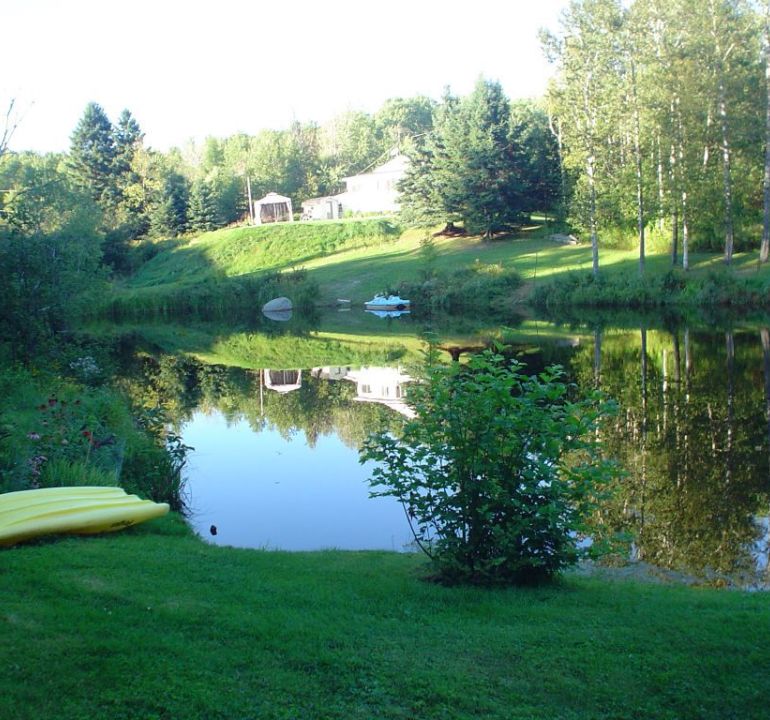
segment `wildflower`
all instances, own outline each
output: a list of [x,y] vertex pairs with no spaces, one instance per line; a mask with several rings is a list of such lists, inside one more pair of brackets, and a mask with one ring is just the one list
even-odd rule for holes
[[34,432],[30,432],[27,434],[27,438],[34,441],[40,440],[41,437],[39,433]]

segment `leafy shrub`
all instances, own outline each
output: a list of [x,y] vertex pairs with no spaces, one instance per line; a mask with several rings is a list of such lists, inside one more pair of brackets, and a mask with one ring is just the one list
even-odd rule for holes
[[155,501],[168,503],[172,510],[179,511],[185,510],[183,469],[186,464],[188,452],[191,448],[183,443],[181,437],[166,427],[165,418],[160,410],[146,412],[138,421],[143,432],[132,444],[127,447],[121,474],[120,485],[128,492],[137,494]]
[[520,362],[507,362],[501,354],[487,351],[470,359],[468,366],[430,366],[426,382],[410,387],[409,402],[418,415],[405,424],[401,438],[382,431],[369,436],[361,452],[361,460],[377,461],[371,476],[372,496],[396,496],[404,505],[417,543],[433,561],[441,579],[448,582],[495,583],[525,583],[546,580],[581,556],[577,540],[604,484],[614,475],[614,466],[600,458],[592,433],[601,414],[610,410],[596,395],[571,400],[574,388],[563,382],[561,369],[555,365],[539,376],[527,377]]
[[500,263],[490,264],[476,262],[470,267],[458,269],[448,274],[426,274],[421,282],[403,282],[399,285],[398,292],[401,296],[409,298],[418,313],[422,310],[456,312],[472,310],[493,310],[498,300],[509,299],[515,290],[521,286],[522,281],[520,275],[514,269],[505,269]]

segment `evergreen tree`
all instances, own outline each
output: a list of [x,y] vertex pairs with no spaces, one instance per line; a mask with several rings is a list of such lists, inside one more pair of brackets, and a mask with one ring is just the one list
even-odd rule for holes
[[187,225],[189,230],[203,232],[212,230],[219,226],[216,200],[209,184],[206,180],[200,179],[193,182],[190,191],[187,213]]
[[441,219],[448,223],[462,220],[470,231],[483,233],[486,238],[520,221],[528,209],[527,181],[523,157],[512,130],[510,105],[499,84],[480,79],[471,95],[461,100],[446,95],[434,118],[434,128],[425,141],[410,152],[412,163],[401,186],[403,209],[406,218],[427,223]]
[[115,179],[115,166],[116,150],[112,126],[103,109],[96,102],[91,102],[87,106],[72,135],[69,164],[76,181],[89,191],[92,198],[102,204],[112,204],[117,194]]
[[115,172],[119,177],[130,173],[133,160],[137,150],[141,145],[144,135],[138,123],[128,109],[124,109],[121,114],[113,130],[113,140],[115,149],[114,162]]
[[189,191],[186,179],[181,175],[173,171],[167,171],[160,179],[159,187],[153,200],[150,211],[150,230],[153,235],[159,237],[177,236],[185,231],[188,206]]

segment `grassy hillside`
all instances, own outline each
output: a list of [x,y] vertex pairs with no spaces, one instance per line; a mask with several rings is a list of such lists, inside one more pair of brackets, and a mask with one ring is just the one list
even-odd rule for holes
[[221,230],[203,235],[177,247],[162,252],[143,267],[119,293],[125,305],[139,307],[163,301],[179,310],[226,303],[229,296],[244,297],[257,308],[263,293],[242,292],[239,282],[267,282],[289,271],[298,271],[308,285],[294,294],[305,292],[321,305],[333,305],[338,298],[350,299],[356,306],[385,289],[397,289],[402,282],[420,305],[425,306],[425,279],[432,276],[427,296],[458,294],[472,299],[476,295],[505,295],[508,302],[497,304],[499,309],[509,313],[513,305],[534,296],[542,305],[653,306],[663,297],[688,305],[767,305],[770,268],[757,265],[757,252],[736,254],[732,268],[725,270],[718,254],[692,253],[690,273],[672,273],[668,253],[648,254],[645,279],[639,279],[637,250],[600,249],[601,285],[590,280],[591,252],[589,245],[563,246],[550,241],[548,228],[535,224],[518,233],[487,242],[476,236],[433,238],[429,252],[423,247],[426,231],[413,229],[403,232],[388,219],[332,222],[311,222]]
[[384,219],[282,224],[254,227],[230,228],[203,234],[185,243],[160,253],[141,268],[127,285],[132,288],[153,287],[170,283],[188,285],[218,279],[266,272],[300,266],[315,259],[345,250],[382,245],[397,240],[401,231],[392,221]]
[[373,718],[606,719],[765,719],[770,688],[770,609],[766,595],[668,586],[636,581],[571,577],[553,587],[501,590],[441,587],[420,579],[420,556],[375,552],[288,553],[241,550],[205,545],[171,516],[113,536],[55,541],[0,550],[0,628],[0,717],[17,720],[103,718],[173,718],[227,720],[234,718],[360,720]]

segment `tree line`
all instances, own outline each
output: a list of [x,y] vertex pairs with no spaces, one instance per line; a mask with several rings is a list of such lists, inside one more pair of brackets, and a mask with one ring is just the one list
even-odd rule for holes
[[285,130],[264,130],[256,135],[238,134],[223,139],[211,137],[162,152],[144,146],[144,133],[135,117],[126,109],[113,124],[99,103],[89,103],[73,132],[68,154],[6,153],[0,164],[0,230],[34,234],[56,232],[64,222],[61,203],[77,211],[89,210],[98,216],[91,230],[102,239],[106,263],[119,272],[131,271],[127,253],[128,244],[141,238],[166,237],[218,228],[248,218],[248,188],[256,199],[272,190],[291,197],[298,206],[303,199],[340,192],[343,177],[361,172],[384,158],[393,146],[408,147],[412,138],[430,130],[434,102],[427,97],[389,99],[375,114],[350,110],[324,125],[294,122]]
[[770,118],[767,99],[770,92],[768,10],[770,3],[745,0],[633,0],[573,0],[563,15],[559,33],[543,33],[543,48],[557,70],[545,99],[565,178],[561,195],[571,219],[592,239],[594,274],[599,269],[599,237],[605,244],[636,236],[642,273],[649,241],[670,249],[673,264],[687,269],[691,249],[721,250],[728,265],[738,249],[761,248],[761,260],[767,260],[770,238]]

